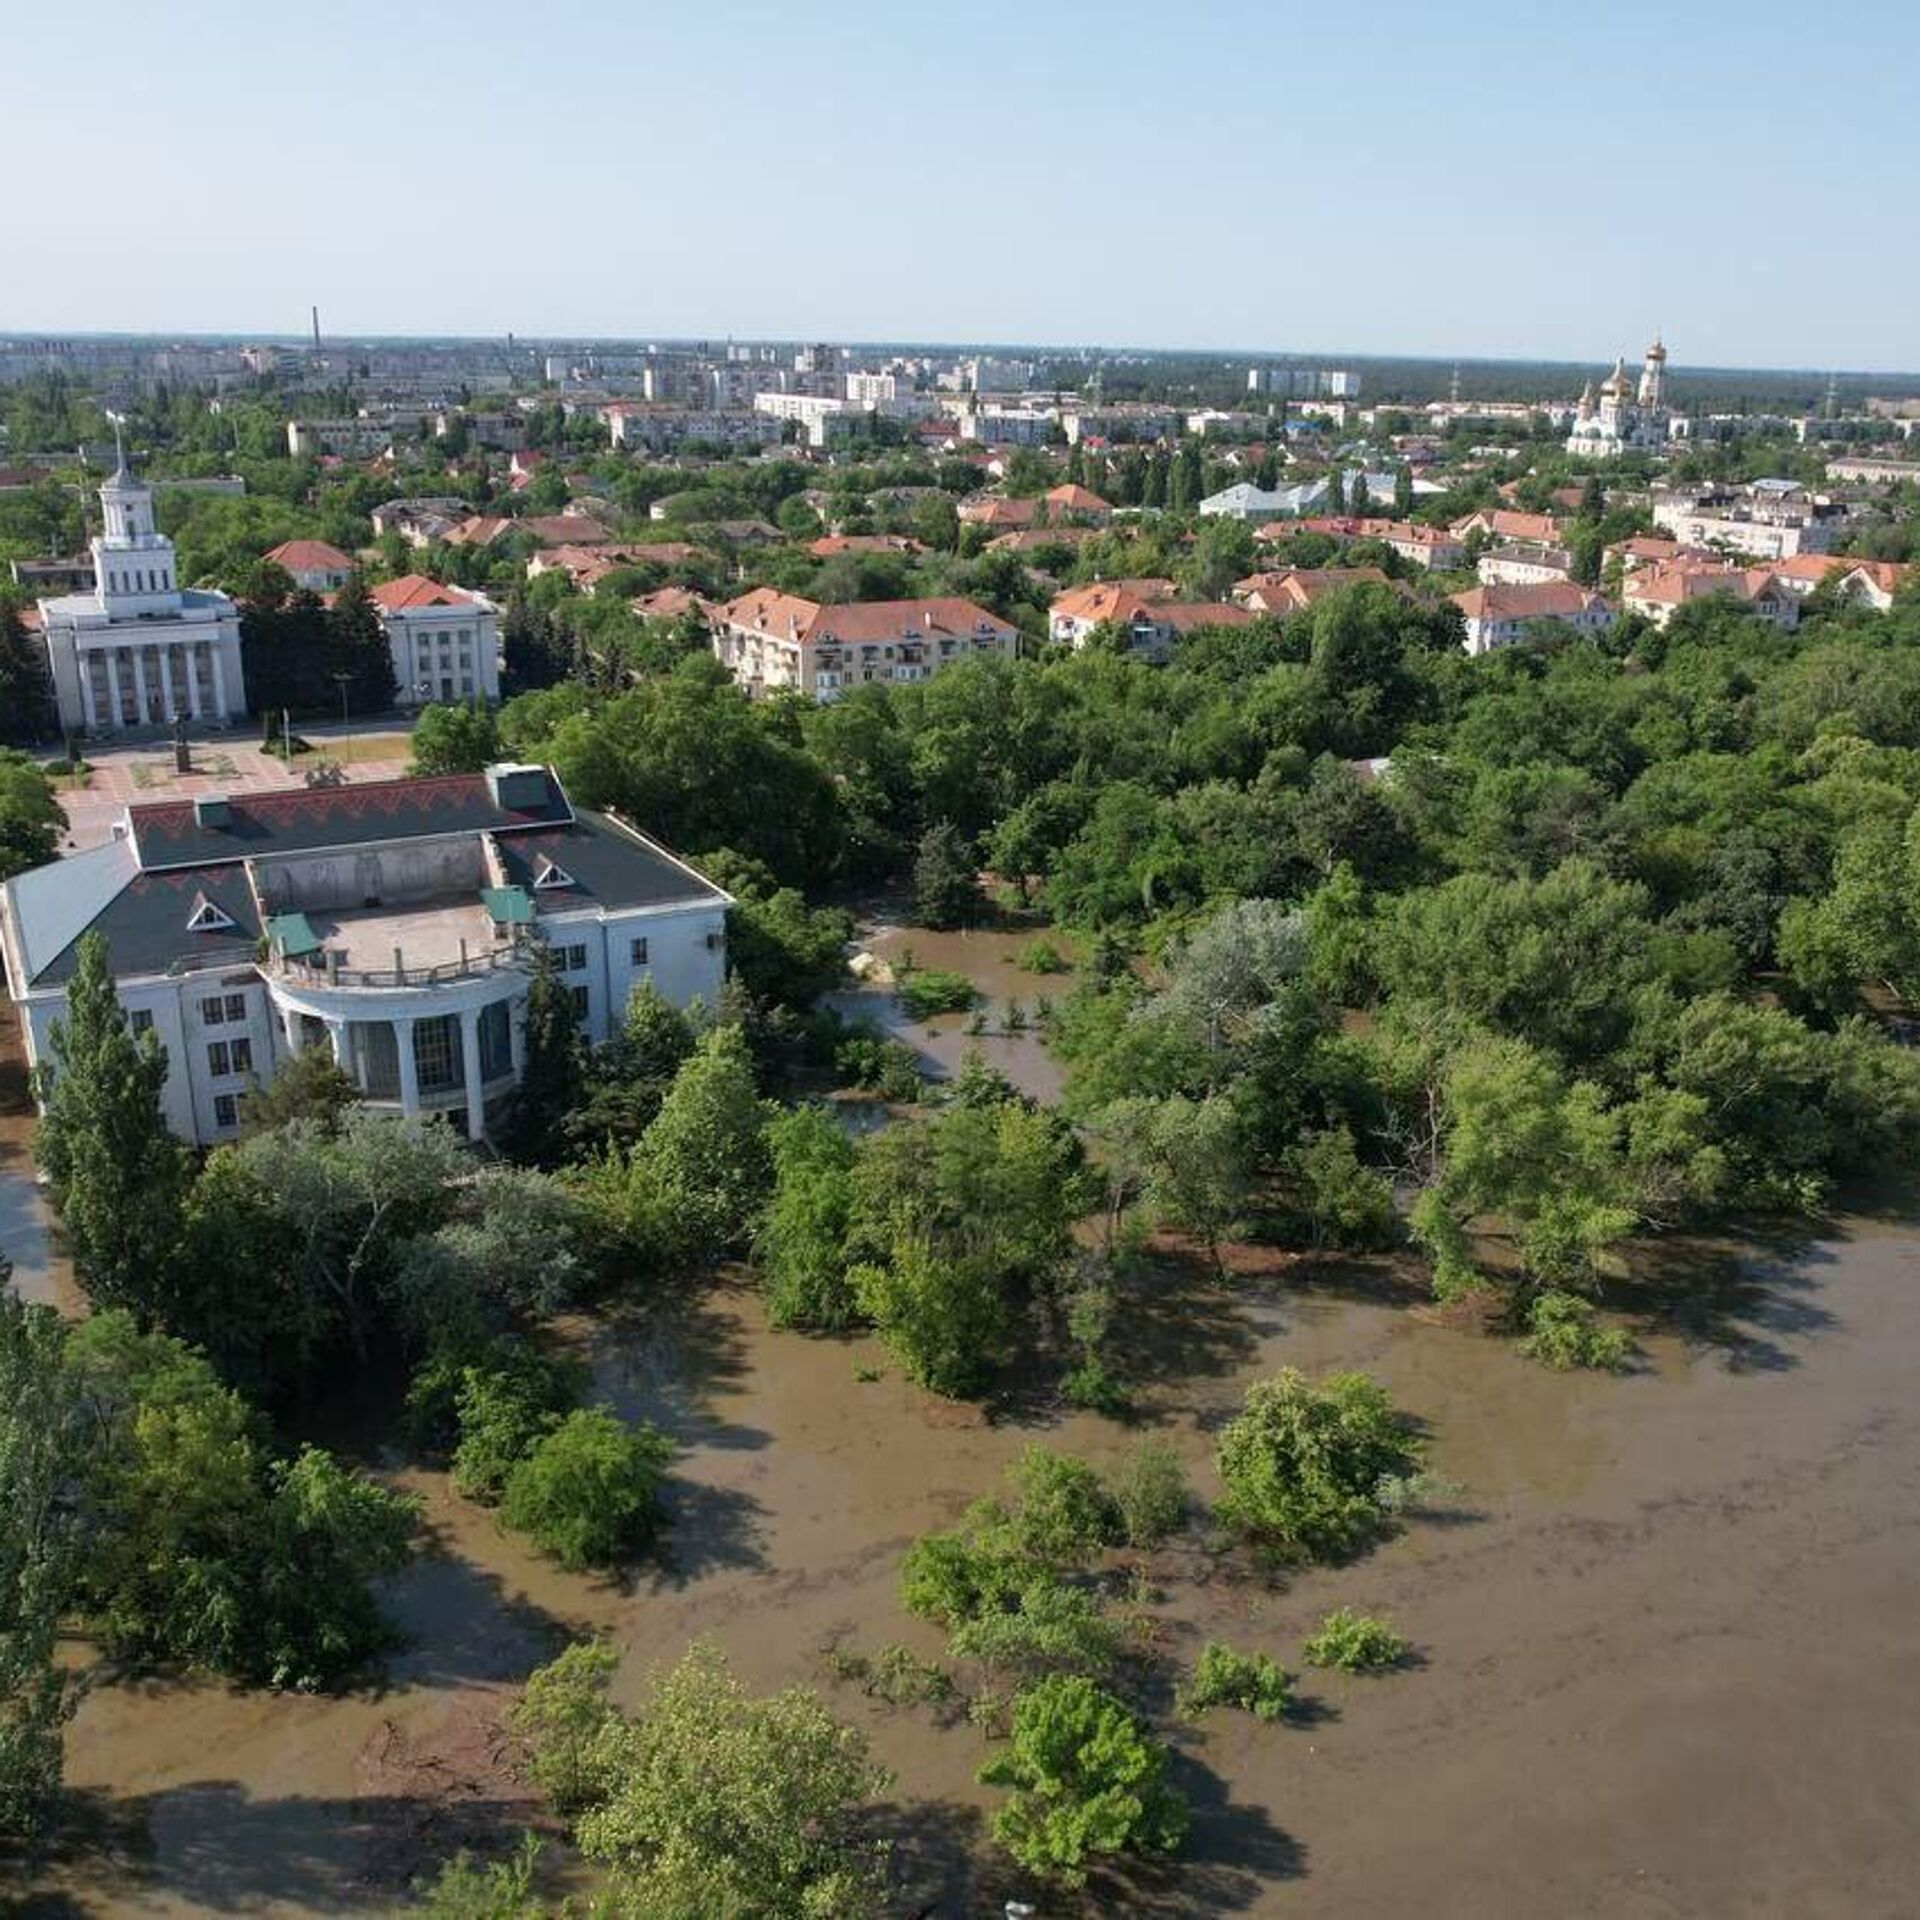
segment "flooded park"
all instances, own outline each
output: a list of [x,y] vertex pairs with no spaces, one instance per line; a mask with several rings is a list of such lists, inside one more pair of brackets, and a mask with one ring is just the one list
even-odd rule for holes
[[[68,1731],[71,1833],[15,1907],[43,1916],[389,1913],[415,1879],[463,1844],[493,1848],[539,1818],[503,1722],[526,1673],[572,1635],[604,1633],[622,1650],[621,1699],[699,1635],[716,1637],[753,1687],[811,1684],[869,1733],[897,1784],[878,1821],[899,1845],[902,1914],[988,1915],[1019,1888],[985,1838],[984,1737],[959,1714],[881,1704],[836,1674],[833,1652],[901,1642],[932,1657],[939,1637],[899,1605],[899,1561],[916,1534],[950,1523],[1034,1439],[1107,1463],[1148,1431],[1179,1449],[1202,1501],[1218,1493],[1212,1438],[1252,1382],[1282,1367],[1366,1369],[1423,1425],[1447,1499],[1358,1563],[1268,1583],[1196,1526],[1168,1549],[1132,1557],[1157,1654],[1182,1667],[1212,1638],[1298,1666],[1300,1640],[1335,1605],[1389,1614],[1415,1646],[1408,1669],[1383,1680],[1309,1675],[1291,1721],[1222,1714],[1171,1731],[1196,1825],[1178,1866],[1046,1913],[1441,1915],[1904,1914],[1920,1858],[1912,1811],[1920,1626],[1911,1598],[1920,1516],[1920,1237],[1907,1219],[1846,1217],[1791,1242],[1657,1242],[1638,1275],[1640,1363],[1624,1377],[1556,1374],[1432,1314],[1410,1265],[1233,1248],[1227,1284],[1171,1245],[1142,1267],[1116,1315],[1119,1366],[1139,1391],[1128,1426],[1045,1401],[957,1406],[912,1386],[876,1341],[774,1332],[747,1277],[724,1271],[676,1297],[569,1326],[612,1404],[660,1423],[681,1443],[663,1548],[623,1581],[565,1575],[430,1473],[373,1452],[367,1462],[421,1497],[425,1549],[387,1594],[406,1640],[380,1686],[332,1699],[102,1678]],[[0,1143],[0,1226],[22,1290],[71,1305],[31,1175],[24,1090],[14,1073]],[[972,1043],[1031,1092],[1057,1091],[1032,1031],[968,1036],[964,1014],[909,1024],[883,988],[842,997],[948,1069]],[[875,954],[911,940],[920,965],[964,967],[994,1011],[1063,986],[1020,970],[1006,936],[869,929]]]

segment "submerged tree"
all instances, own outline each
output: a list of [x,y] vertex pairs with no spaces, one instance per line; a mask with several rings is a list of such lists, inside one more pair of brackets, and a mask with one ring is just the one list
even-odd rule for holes
[[23,1304],[8,1288],[11,1266],[0,1256],[0,1840],[29,1840],[41,1830],[60,1784],[63,1756],[61,1728],[75,1704],[72,1680],[55,1659],[58,1630],[71,1598],[77,1540],[69,1487],[77,1435],[71,1392],[65,1377],[61,1324],[51,1309]]

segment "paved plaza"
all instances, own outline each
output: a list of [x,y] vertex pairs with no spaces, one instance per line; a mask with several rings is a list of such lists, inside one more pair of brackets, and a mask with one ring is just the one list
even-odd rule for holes
[[406,771],[410,752],[409,735],[396,722],[370,722],[366,728],[306,727],[300,731],[315,751],[296,756],[291,774],[280,760],[262,750],[257,733],[203,733],[188,740],[193,771],[177,773],[171,736],[157,735],[135,744],[95,744],[85,749],[92,772],[86,787],[65,789],[58,794],[70,826],[60,851],[75,852],[105,842],[128,803],[298,786],[316,769],[337,767],[343,780],[356,783],[393,777]]

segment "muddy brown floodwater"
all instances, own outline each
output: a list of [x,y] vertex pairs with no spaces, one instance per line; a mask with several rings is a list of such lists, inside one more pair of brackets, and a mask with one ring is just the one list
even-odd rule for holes
[[[1623,1380],[1549,1374],[1500,1343],[1435,1323],[1386,1267],[1335,1268],[1245,1252],[1230,1290],[1172,1262],[1116,1316],[1120,1366],[1141,1388],[1142,1426],[1173,1441],[1210,1497],[1212,1435],[1253,1380],[1282,1366],[1368,1369],[1430,1430],[1432,1468],[1460,1492],[1360,1563],[1269,1588],[1193,1540],[1148,1562],[1164,1650],[1184,1666],[1210,1637],[1299,1666],[1300,1639],[1336,1604],[1389,1613],[1418,1649],[1411,1669],[1380,1680],[1307,1677],[1299,1721],[1272,1727],[1226,1712],[1172,1733],[1197,1821],[1179,1869],[1041,1914],[1439,1916],[1893,1916],[1920,1910],[1920,1607],[1920,1227],[1850,1219],[1796,1246],[1662,1246],[1643,1277],[1670,1330],[1646,1335],[1644,1368]],[[1133,1436],[1095,1416],[1024,1411],[996,1422],[913,1389],[871,1340],[813,1340],[769,1331],[750,1287],[726,1279],[654,1317],[570,1329],[592,1353],[602,1394],[681,1441],[664,1551],[628,1583],[572,1578],[542,1561],[428,1471],[386,1468],[422,1499],[428,1547],[387,1596],[408,1640],[382,1687],[336,1700],[247,1694],[208,1684],[97,1685],[69,1730],[73,1844],[31,1887],[33,1916],[255,1914],[287,1920],[389,1912],[412,1878],[464,1843],[499,1847],[537,1816],[501,1727],[521,1678],[569,1635],[602,1631],[622,1648],[621,1698],[698,1634],[717,1636],[752,1685],[815,1684],[870,1733],[899,1788],[885,1815],[912,1884],[896,1910],[979,1920],[1020,1887],[984,1841],[980,1734],[917,1709],[887,1710],[825,1671],[825,1648],[939,1647],[896,1603],[897,1564],[916,1534],[949,1521],[1033,1438],[1109,1461]],[[17,1086],[0,1120],[0,1234],[27,1292],[72,1302],[30,1173]],[[995,1005],[1066,986],[1007,966],[1020,937],[876,932],[874,948],[909,939],[924,965],[964,965]],[[1053,1093],[1052,1067],[1029,1034],[986,1052],[1030,1092]],[[951,1069],[967,1041],[952,1017],[904,1036]],[[882,991],[853,1000],[901,1029]]]
[[[1621,1380],[1552,1376],[1493,1341],[1430,1323],[1380,1274],[1273,1264],[1224,1293],[1175,1268],[1126,1315],[1123,1340],[1152,1425],[1179,1445],[1208,1493],[1210,1433],[1254,1378],[1281,1365],[1366,1367],[1431,1428],[1433,1466],[1463,1491],[1363,1562],[1270,1590],[1190,1547],[1155,1561],[1168,1649],[1184,1663],[1211,1636],[1297,1664],[1300,1637],[1333,1604],[1389,1612],[1418,1646],[1414,1669],[1370,1682],[1310,1677],[1307,1723],[1272,1728],[1226,1713],[1175,1734],[1198,1822],[1179,1873],[1108,1897],[1104,1912],[1388,1915],[1890,1915],[1914,1912],[1920,1613],[1913,1605],[1920,1515],[1920,1237],[1856,1220],[1794,1250],[1671,1250],[1660,1284],[1695,1295],[1693,1338],[1652,1337],[1646,1370]],[[914,1534],[951,1519],[1034,1436],[1105,1459],[1127,1439],[1089,1415],[989,1422],[908,1386],[871,1342],[771,1334],[749,1288],[722,1282],[662,1323],[594,1333],[603,1392],[666,1423],[684,1444],[666,1553],[628,1586],[570,1578],[532,1558],[429,1474],[404,1476],[425,1497],[435,1545],[391,1596],[415,1640],[382,1692],[340,1700],[278,1699],[203,1686],[97,1689],[73,1724],[69,1761],[103,1849],[50,1879],[51,1913],[316,1915],[382,1911],[416,1866],[468,1838],[496,1839],[529,1817],[495,1731],[516,1679],[565,1633],[597,1628],[624,1648],[621,1696],[698,1634],[716,1635],[756,1686],[812,1681],[871,1733],[901,1785],[890,1815],[922,1899],[971,1920],[1013,1890],[980,1841],[979,1734],[874,1703],[823,1673],[823,1646],[936,1645],[897,1608],[896,1566]]]
[[[978,1035],[967,1032],[973,1017],[959,1012],[917,1022],[906,1014],[893,990],[878,984],[854,985],[827,998],[847,1020],[867,1023],[919,1053],[923,1073],[936,1080],[952,1076],[971,1047],[1026,1095],[1051,1103],[1059,1100],[1061,1073],[1032,1023],[1038,999],[1062,1000],[1074,983],[1074,973],[1033,973],[1018,965],[1020,953],[1034,940],[1044,938],[1066,958],[1074,958],[1075,940],[1054,930],[1039,927],[937,931],[876,915],[859,921],[858,944],[892,969],[909,950],[917,967],[966,973],[980,994],[978,1013],[985,1030]],[[1007,1014],[1017,1004],[1028,1023],[1009,1032]]]

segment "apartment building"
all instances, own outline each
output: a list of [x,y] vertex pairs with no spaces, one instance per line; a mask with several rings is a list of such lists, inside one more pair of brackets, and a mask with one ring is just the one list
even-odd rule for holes
[[1255,615],[1242,604],[1180,599],[1172,580],[1148,577],[1109,581],[1070,590],[1054,599],[1049,610],[1049,637],[1055,642],[1081,650],[1099,628],[1108,627],[1124,634],[1131,653],[1156,665],[1166,662],[1178,637],[1203,626],[1245,626]]
[[1782,479],[1762,479],[1746,487],[1654,488],[1651,513],[1656,525],[1688,548],[1720,548],[1767,562],[1781,560],[1803,552],[1828,552],[1844,525],[1844,508],[1812,497],[1798,483]]
[[1554,622],[1588,635],[1602,631],[1612,623],[1613,611],[1600,596],[1567,582],[1552,581],[1528,584],[1484,584],[1449,597],[1460,610],[1465,627],[1465,650],[1474,657],[1519,643],[1535,623]]
[[951,597],[828,605],[763,587],[720,606],[713,615],[713,653],[741,687],[754,695],[792,690],[824,704],[859,685],[916,682],[962,660],[994,655],[1010,658],[1017,652],[1017,629],[968,599]]
[[1623,581],[1622,598],[1625,609],[1664,629],[1683,605],[1716,595],[1733,599],[1770,624],[1791,631],[1799,624],[1800,600],[1768,567],[1745,568],[1695,560],[1641,569]]

